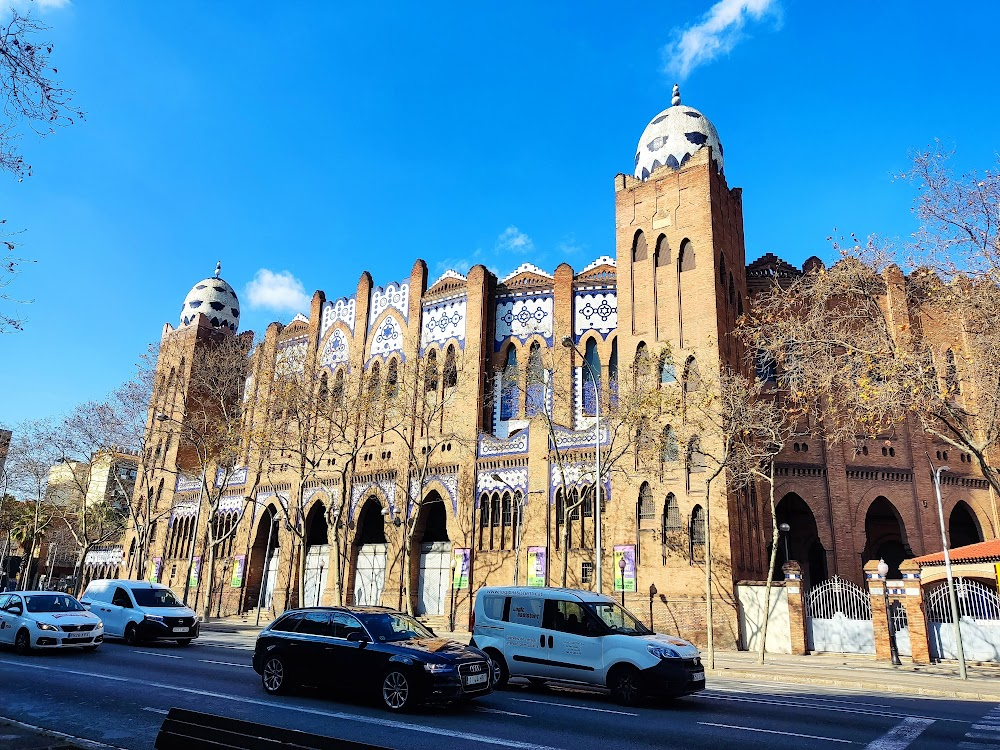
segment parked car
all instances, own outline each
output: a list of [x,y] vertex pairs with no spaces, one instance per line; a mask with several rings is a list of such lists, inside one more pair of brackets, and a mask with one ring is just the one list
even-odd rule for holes
[[72,596],[66,593],[46,591],[28,591],[0,594],[0,643],[13,645],[17,653],[24,654],[35,648],[47,649],[56,648],[80,648],[90,651],[95,650],[103,640],[104,627],[100,618],[87,610]]
[[155,639],[173,640],[182,645],[189,645],[199,634],[199,619],[195,612],[177,599],[170,588],[158,583],[123,579],[96,579],[89,583],[81,601],[84,607],[99,615],[104,622],[107,636],[121,637],[130,645]]
[[352,691],[375,696],[390,711],[401,711],[418,702],[461,702],[489,694],[493,690],[489,662],[482,651],[439,637],[412,617],[381,607],[319,607],[292,610],[279,617],[258,635],[252,665],[261,678],[264,690],[271,694],[281,693],[298,684],[347,687]]
[[525,677],[534,683],[557,681],[607,688],[619,703],[633,705],[644,696],[674,697],[704,690],[705,676],[698,649],[677,636],[656,634],[610,597],[582,590],[533,587],[491,587],[479,589],[475,599],[472,642],[492,659],[494,686],[503,687],[511,676]]

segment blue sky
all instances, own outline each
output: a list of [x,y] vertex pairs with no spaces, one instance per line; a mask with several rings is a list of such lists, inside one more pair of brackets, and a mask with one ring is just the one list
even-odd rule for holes
[[[6,292],[33,302],[20,308],[27,330],[0,338],[0,425],[58,413],[113,390],[166,321],[175,323],[186,291],[223,261],[223,275],[242,297],[244,330],[291,319],[298,298],[320,287],[331,297],[351,293],[365,268],[379,284],[406,277],[416,257],[426,259],[431,275],[479,261],[504,274],[525,260],[550,269],[565,259],[577,268],[614,249],[613,177],[631,170],[637,141],[648,121],[669,104],[671,85],[680,79],[683,100],[713,120],[724,143],[728,184],[743,187],[748,262],[769,251],[797,264],[811,254],[829,255],[828,235],[850,231],[904,237],[913,230],[910,187],[891,178],[907,166],[908,152],[941,138],[961,170],[995,165],[999,109],[993,52],[1000,7],[982,2],[973,13],[929,1],[824,4],[793,0],[675,0],[614,6],[599,2],[417,3],[128,2],[47,0],[33,11],[50,26],[54,62],[88,119],[43,140],[28,136],[22,144],[35,175],[21,183],[0,174],[0,215],[22,233],[20,253],[35,260]],[[256,295],[247,288],[256,276],[264,282]]]

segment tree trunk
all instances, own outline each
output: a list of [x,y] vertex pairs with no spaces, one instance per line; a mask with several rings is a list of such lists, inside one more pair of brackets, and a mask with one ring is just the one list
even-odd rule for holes
[[297,579],[298,592],[297,597],[299,607],[304,607],[311,606],[311,603],[306,601],[305,578],[305,569],[308,551],[305,541],[304,535],[300,542],[299,549]]
[[712,555],[711,551],[710,506],[711,497],[710,488],[715,475],[706,480],[705,515],[704,525],[705,529],[705,561],[706,583],[706,605],[707,651],[708,656],[707,663],[708,669],[715,669],[713,604],[712,593]]
[[85,567],[84,566],[86,555],[89,550],[86,545],[81,548],[76,561],[76,570],[79,572],[74,583],[74,589],[73,594],[78,600],[82,594],[82,583],[84,576]]
[[334,604],[338,606],[343,606],[343,589],[341,581],[341,575],[342,559],[340,547],[340,531],[336,522],[331,527],[331,538],[333,549],[334,585]]
[[406,613],[411,616],[415,614],[413,602],[413,598],[410,591],[410,584],[412,572],[412,566],[410,550],[412,547],[412,535],[414,532],[415,524],[410,529],[404,532],[403,539],[403,560],[401,586],[401,593],[405,598]]
[[561,586],[565,588],[567,586],[568,566],[568,561],[570,537],[570,527],[568,523],[565,523],[566,517],[564,508],[564,521],[562,529],[561,582]]
[[770,507],[772,518],[772,547],[769,561],[765,591],[765,598],[764,617],[761,632],[761,639],[758,648],[758,664],[763,666],[765,659],[765,650],[770,610],[770,595],[779,538],[778,524],[776,518],[776,513],[774,487],[774,465],[772,461],[770,469],[769,486]]
[[214,539],[209,539],[208,550],[208,563],[207,567],[203,564],[202,569],[206,571],[205,580],[206,588],[205,586],[206,595],[203,603],[202,614],[202,620],[206,622],[211,615],[211,593],[213,588],[215,576],[216,546]]

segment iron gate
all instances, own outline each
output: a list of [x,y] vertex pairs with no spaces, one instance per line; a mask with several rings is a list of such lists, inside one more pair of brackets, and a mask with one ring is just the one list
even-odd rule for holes
[[[1000,598],[991,587],[978,580],[955,578],[955,586],[964,656],[970,660],[1000,662]],[[927,594],[926,605],[931,657],[938,659],[957,659],[957,649],[947,581],[942,581]]]
[[816,651],[869,654],[875,654],[875,646],[870,597],[867,591],[851,581],[835,576],[812,587],[806,599],[806,610],[810,650]]

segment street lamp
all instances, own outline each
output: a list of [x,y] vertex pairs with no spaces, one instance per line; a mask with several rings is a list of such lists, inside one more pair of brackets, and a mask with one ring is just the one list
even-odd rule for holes
[[[192,530],[188,560],[183,593],[183,603],[187,606],[190,586],[190,581],[193,568],[193,560],[196,547],[197,536],[200,524],[201,509],[204,500],[205,478],[205,471],[203,470],[199,487],[199,495],[194,525]],[[191,427],[168,416],[167,414],[161,412],[156,414],[155,419],[159,422],[171,421],[184,427]],[[201,434],[194,430],[196,434]]]
[[946,466],[942,466],[933,471],[939,520],[942,538],[943,551],[949,595],[951,612],[954,629],[959,667],[960,679],[968,680],[963,644],[960,627],[959,612],[951,566],[949,549],[945,529],[940,486],[940,472],[951,470]]
[[790,525],[785,522],[778,525],[778,530],[782,533],[784,540],[785,554],[786,562],[790,562],[789,546],[788,535],[790,531]]
[[650,630],[654,632],[653,619],[653,602],[655,597],[658,592],[656,587],[654,583],[651,583],[649,589],[649,602],[650,624]]
[[619,560],[618,566],[620,571],[621,599],[623,609],[625,605],[625,596],[624,577],[626,566],[626,561],[623,553],[622,556]]
[[574,344],[571,337],[567,336],[560,341],[564,347],[572,350],[581,356],[584,365],[590,374],[595,390],[595,419],[596,423],[595,434],[596,475],[595,480],[595,536],[597,593],[601,594],[603,589],[602,564],[603,555],[602,540],[601,472],[600,466],[601,454],[600,442],[601,438],[600,430],[601,426],[600,415],[600,409],[601,395],[599,389],[599,380],[592,367],[585,357]]
[[523,524],[524,508],[524,499],[522,493],[503,480],[501,476],[497,473],[492,473],[491,478],[495,481],[502,484],[512,491],[512,501],[517,503],[518,507],[518,522],[515,531],[516,536],[515,543],[515,555],[514,576],[513,585],[517,586],[519,578],[519,567]]
[[898,653],[893,622],[889,607],[888,590],[888,581],[887,576],[889,568],[884,559],[880,559],[877,569],[879,575],[882,579],[883,585],[884,604],[887,620],[892,665],[901,665]]

